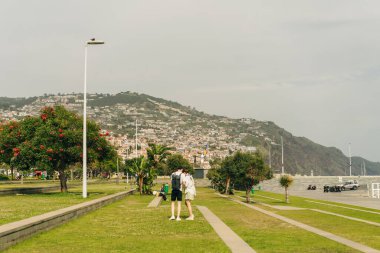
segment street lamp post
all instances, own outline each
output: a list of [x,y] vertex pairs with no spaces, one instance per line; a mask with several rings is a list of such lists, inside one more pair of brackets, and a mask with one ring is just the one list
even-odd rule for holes
[[90,45],[100,45],[105,43],[103,41],[99,41],[94,38],[89,41],[86,42],[85,47],[85,55],[84,76],[84,83],[83,114],[83,166],[83,190],[82,194],[83,198],[87,198],[87,119],[87,67],[87,47]]

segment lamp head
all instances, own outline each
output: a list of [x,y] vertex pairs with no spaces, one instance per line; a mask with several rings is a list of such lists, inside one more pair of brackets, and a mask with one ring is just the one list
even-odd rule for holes
[[98,45],[105,44],[105,42],[103,41],[97,40],[94,38],[93,38],[85,43],[88,45]]

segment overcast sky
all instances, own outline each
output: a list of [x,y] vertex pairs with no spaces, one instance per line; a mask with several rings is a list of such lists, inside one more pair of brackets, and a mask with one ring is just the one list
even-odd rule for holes
[[352,143],[352,153],[374,161],[380,161],[380,116],[379,112],[380,82],[380,1],[352,0],[188,0],[127,0],[89,1],[67,0],[63,1],[45,0],[2,0],[0,11],[0,96],[16,97],[41,95],[45,93],[82,92],[84,67],[84,42],[93,37],[107,41],[105,45],[88,48],[88,92],[116,93],[129,90],[177,101],[209,113],[234,117],[248,117],[260,120],[270,120],[297,136],[304,136],[325,146],[336,146],[348,155],[348,142]]

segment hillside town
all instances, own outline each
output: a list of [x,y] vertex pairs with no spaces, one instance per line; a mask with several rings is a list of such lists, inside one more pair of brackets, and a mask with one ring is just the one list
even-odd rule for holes
[[[248,134],[238,132],[235,136],[225,127],[220,124],[232,124],[236,121],[225,117],[220,117],[216,120],[210,120],[210,117],[195,116],[186,110],[169,106],[152,99],[147,100],[150,105],[140,104],[117,103],[111,106],[107,105],[101,106],[91,105],[92,101],[100,100],[109,95],[101,94],[89,94],[87,113],[88,117],[101,125],[103,133],[107,133],[108,141],[116,147],[120,156],[124,159],[132,158],[145,154],[149,143],[159,143],[172,147],[174,151],[180,153],[196,166],[206,169],[210,168],[209,160],[215,158],[223,158],[237,150],[241,150],[245,152],[255,152],[257,147],[241,145],[241,140]],[[12,105],[7,108],[0,109],[1,121],[7,121],[18,120],[29,115],[33,116],[38,114],[42,107],[61,105],[72,111],[83,114],[83,94],[60,94],[58,95],[47,95],[36,98],[32,103],[19,107]],[[272,142],[257,126],[256,129],[248,129],[267,141]],[[239,124],[251,124],[251,119],[241,119]]]

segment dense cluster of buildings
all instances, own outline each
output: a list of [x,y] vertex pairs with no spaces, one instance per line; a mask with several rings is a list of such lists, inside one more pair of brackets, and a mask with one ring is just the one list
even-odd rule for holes
[[[209,160],[218,157],[222,158],[237,150],[254,152],[257,147],[248,147],[239,143],[248,133],[240,133],[232,134],[230,128],[224,127],[237,121],[224,117],[212,120],[209,115],[200,113],[193,114],[187,110],[169,106],[149,98],[143,103],[116,103],[112,105],[97,105],[91,101],[101,100],[105,96],[111,96],[102,94],[89,94],[88,101],[87,116],[100,124],[103,130],[109,132],[108,141],[116,147],[120,155],[124,158],[132,158],[146,153],[149,143],[157,143],[173,147],[175,151],[180,153],[191,162],[206,169],[210,167]],[[44,106],[64,105],[68,110],[83,114],[83,94],[65,94],[63,95],[46,95],[38,98],[33,102],[22,107],[11,106],[6,109],[0,109],[1,121],[18,120],[28,115],[37,115]],[[258,129],[250,129],[260,137],[268,138]],[[251,124],[250,119],[242,119],[239,124]]]

